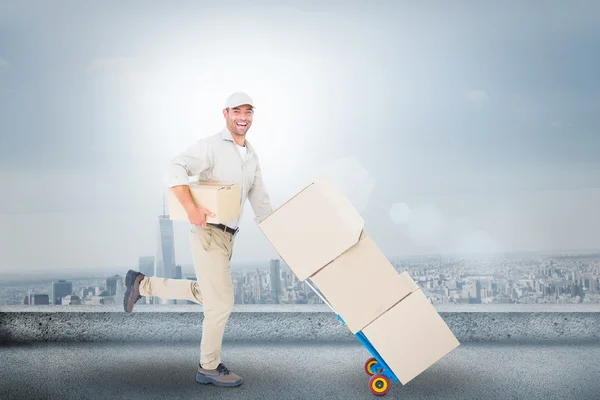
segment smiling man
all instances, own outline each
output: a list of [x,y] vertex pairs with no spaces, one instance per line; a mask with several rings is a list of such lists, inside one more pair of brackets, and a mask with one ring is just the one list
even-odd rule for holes
[[255,221],[259,223],[272,212],[271,202],[264,184],[257,154],[245,137],[252,124],[254,113],[254,104],[250,96],[238,91],[227,98],[223,111],[226,126],[222,131],[200,140],[172,159],[168,166],[165,183],[176,196],[187,212],[190,225],[192,255],[197,281],[159,277],[147,277],[137,271],[129,270],[126,277],[127,288],[124,299],[125,312],[131,312],[136,302],[143,296],[154,296],[166,299],[180,299],[193,301],[203,305],[204,316],[200,349],[200,361],[195,380],[201,383],[212,383],[219,386],[239,386],[243,379],[229,370],[221,360],[221,350],[224,330],[234,304],[234,292],[230,269],[230,261],[241,215],[221,224],[208,224],[205,218],[213,213],[200,205],[195,205],[189,189],[189,176],[199,175],[201,181],[207,180],[239,183],[241,187],[241,209],[248,198],[255,215]]

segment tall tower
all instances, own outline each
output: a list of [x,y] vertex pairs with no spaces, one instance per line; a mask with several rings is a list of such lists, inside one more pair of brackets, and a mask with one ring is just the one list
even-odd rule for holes
[[166,211],[165,200],[163,194],[163,214],[158,216],[159,222],[159,232],[157,254],[155,266],[155,276],[167,278],[175,278],[175,260],[174,237],[173,223]]
[[278,304],[280,303],[280,299],[282,294],[282,289],[280,261],[279,259],[271,259],[270,262],[270,269],[271,291],[272,299],[273,303]]
[[[174,237],[173,222],[166,212],[165,199],[163,193],[163,213],[158,217],[159,221],[159,233],[157,251],[157,255],[155,261],[155,277],[171,278],[175,278],[176,271],[174,242]],[[175,300],[153,298],[153,303],[168,304],[174,304]]]

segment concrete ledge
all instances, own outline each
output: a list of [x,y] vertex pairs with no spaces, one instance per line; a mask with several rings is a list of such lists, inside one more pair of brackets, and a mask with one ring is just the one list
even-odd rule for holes
[[[125,314],[119,306],[17,306],[0,308],[0,343],[61,342],[106,342],[147,341],[154,342],[177,341],[183,342],[199,341],[201,337],[202,307],[195,305],[152,306],[139,305],[132,314]],[[600,342],[600,305],[486,305],[436,306],[437,310],[461,342],[512,342],[516,343],[565,342]],[[341,342],[357,340],[345,326],[341,325],[336,315],[325,305],[254,305],[235,307],[227,325],[224,341],[243,341],[274,342],[297,341]]]

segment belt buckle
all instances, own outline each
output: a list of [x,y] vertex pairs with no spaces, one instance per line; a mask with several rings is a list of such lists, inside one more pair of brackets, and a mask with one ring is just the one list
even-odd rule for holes
[[223,224],[223,230],[224,232],[232,234],[232,236],[236,236],[239,230],[239,228],[234,229],[227,226],[228,225]]

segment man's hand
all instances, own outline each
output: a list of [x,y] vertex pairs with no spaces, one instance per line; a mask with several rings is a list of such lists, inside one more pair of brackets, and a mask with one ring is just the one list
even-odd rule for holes
[[190,208],[188,212],[188,218],[191,224],[205,228],[206,226],[206,219],[207,215],[210,216],[214,216],[214,213],[207,209],[197,206],[195,206]]
[[198,226],[206,227],[206,216],[214,216],[214,214],[209,210],[197,205],[194,201],[191,194],[190,190],[189,185],[179,185],[171,188],[178,200],[187,212],[188,218],[191,224]]

